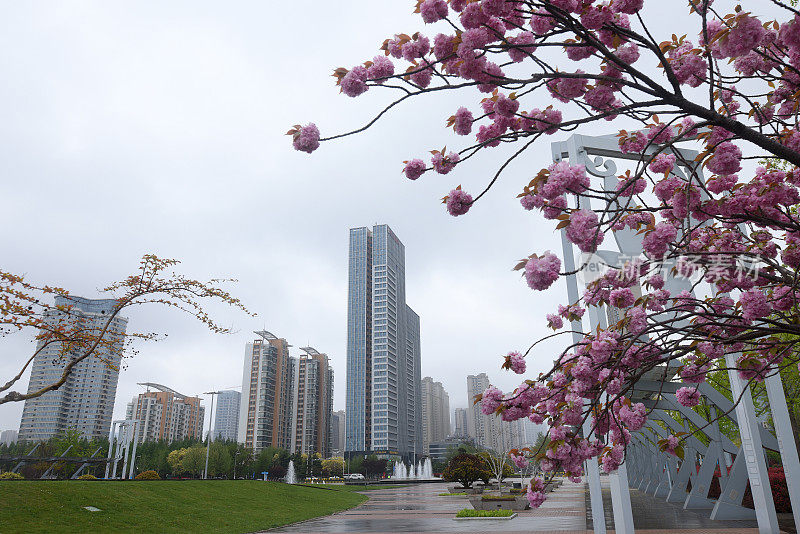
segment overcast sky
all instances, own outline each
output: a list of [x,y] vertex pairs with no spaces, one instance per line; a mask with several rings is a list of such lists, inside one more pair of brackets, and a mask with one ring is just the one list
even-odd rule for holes
[[[561,281],[545,293],[532,293],[511,267],[529,253],[561,249],[552,223],[521,209],[515,195],[550,158],[550,138],[541,141],[507,170],[501,182],[464,217],[449,217],[439,200],[458,184],[474,194],[485,186],[507,149],[493,149],[446,176],[428,175],[413,183],[401,176],[402,161],[444,146],[458,149],[464,142],[444,129],[445,121],[461,104],[478,111],[475,92],[430,96],[395,110],[365,134],[325,144],[312,156],[294,151],[285,132],[294,124],[315,121],[325,136],[358,127],[390,100],[390,92],[372,90],[355,100],[339,94],[331,74],[334,67],[351,67],[376,55],[383,40],[397,32],[423,29],[410,1],[191,2],[5,2],[0,9],[0,100],[4,105],[0,127],[2,221],[0,267],[39,283],[56,284],[84,297],[101,298],[98,289],[133,272],[145,252],[181,259],[181,270],[194,278],[231,277],[239,280],[230,288],[258,317],[213,306],[214,317],[237,333],[217,336],[181,313],[150,306],[130,313],[128,330],[168,332],[167,340],[143,345],[120,374],[114,418],[124,417],[125,405],[145,381],[162,383],[186,394],[240,386],[245,345],[263,327],[297,347],[310,345],[330,356],[336,374],[334,409],[345,409],[346,311],[348,228],[386,222],[406,245],[406,299],[421,317],[422,374],[443,382],[453,408],[467,406],[465,375],[485,371],[500,388],[515,388],[520,378],[500,369],[500,356],[546,335],[545,318],[567,293]],[[11,376],[32,350],[32,332],[0,342],[0,379]],[[548,367],[560,343],[550,343],[528,358],[533,374]],[[0,429],[18,429],[22,403],[0,405]],[[545,107],[549,102],[529,102],[529,107]]]

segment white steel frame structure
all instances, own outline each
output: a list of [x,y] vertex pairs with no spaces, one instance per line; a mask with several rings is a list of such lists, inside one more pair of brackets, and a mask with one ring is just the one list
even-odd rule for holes
[[[670,369],[664,368],[638,382],[632,400],[644,403],[648,410],[648,421],[644,428],[634,433],[623,464],[610,478],[614,522],[617,533],[633,533],[634,527],[629,488],[634,488],[672,503],[683,503],[683,509],[706,511],[711,519],[756,519],[760,533],[775,533],[779,531],[767,470],[764,451],[769,449],[780,453],[790,495],[795,524],[800,526],[800,464],[780,376],[776,374],[766,380],[769,405],[777,435],[773,435],[757,420],[749,387],[734,369],[728,371],[734,399],[742,399],[736,405],[708,384],[700,384],[699,391],[711,414],[726,414],[738,427],[742,446],[736,445],[720,431],[716,416],[710,422],[691,409],[678,403],[675,393],[683,384]],[[641,155],[620,152],[617,135],[589,136],[575,134],[565,141],[551,143],[553,162],[566,160],[572,165],[584,165],[588,174],[595,179],[602,179],[605,191],[615,191],[618,184],[616,159],[639,160]],[[621,267],[621,258],[636,258],[642,254],[642,237],[629,230],[612,231],[618,250],[600,250],[596,253],[609,267]],[[606,530],[598,463],[590,460],[585,467],[590,496],[594,532],[604,534]],[[702,177],[702,168],[694,163],[698,151],[653,146],[645,153],[651,155],[660,151],[678,156],[673,173],[686,179],[686,172]],[[686,439],[684,461],[659,450],[656,442],[675,432],[690,432],[689,423],[705,436],[708,446],[695,436]],[[610,309],[591,308],[587,314],[590,332],[607,326]],[[576,267],[575,250],[562,228],[563,259],[565,272],[574,272]],[[674,295],[691,288],[688,280],[665,274],[665,287]],[[569,303],[577,303],[579,296],[578,276],[574,273],[566,278]],[[716,501],[707,498],[716,467],[720,466],[721,495]],[[742,498],[748,481],[752,492],[755,510],[742,506]],[[573,342],[581,342],[584,320],[572,321]],[[582,209],[591,209],[589,198],[578,198]],[[736,355],[727,355],[728,368],[736,367]],[[582,429],[587,438],[592,426],[587,422]],[[685,422],[681,425],[673,416],[678,412]]]
[[[105,475],[105,479],[133,479],[137,445],[136,432],[140,421],[135,419],[122,420],[114,421],[109,436],[109,445]],[[122,462],[122,471],[117,476],[117,469],[119,462]]]

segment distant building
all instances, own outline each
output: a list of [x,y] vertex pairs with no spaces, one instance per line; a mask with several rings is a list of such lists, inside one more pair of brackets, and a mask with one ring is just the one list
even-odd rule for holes
[[234,390],[227,390],[220,392],[217,396],[217,403],[215,408],[214,431],[214,440],[223,440],[236,441],[238,437],[239,412],[241,401],[241,393]]
[[467,398],[468,402],[467,431],[469,437],[473,438],[477,446],[498,451],[504,451],[525,446],[525,431],[522,420],[503,422],[501,418],[493,414],[487,415],[483,414],[479,404],[472,404],[476,394],[482,394],[490,385],[488,377],[484,372],[477,375],[468,375],[467,380]]
[[0,433],[0,444],[10,445],[18,441],[18,432],[15,430],[5,430]]
[[460,447],[466,445],[473,446],[471,440],[460,439],[455,437],[451,437],[444,440],[432,443],[429,444],[429,454],[432,460],[445,460],[449,453],[456,450]]
[[485,448],[488,441],[487,434],[489,431],[490,422],[489,417],[481,413],[480,405],[472,404],[476,394],[482,394],[490,385],[488,377],[484,372],[477,375],[469,375],[467,378],[467,403],[468,408],[467,427],[467,433],[469,437],[473,438],[476,444]]
[[420,390],[420,318],[405,302],[405,247],[388,225],[376,225],[371,229],[364,227],[351,229],[349,245],[346,404],[346,427],[345,450],[411,456],[422,452]]
[[129,403],[126,412],[130,417],[139,421],[137,433],[137,442],[164,440],[168,442],[184,440],[190,438],[203,439],[204,408],[199,397],[186,396],[168,387],[154,383],[139,383],[139,385],[147,387],[148,391],[140,394]]
[[238,441],[258,452],[269,446],[293,450],[292,431],[294,423],[293,404],[293,383],[296,361],[289,356],[289,345],[286,339],[279,338],[267,331],[256,331],[259,338],[246,345],[238,429]]
[[434,382],[431,377],[424,377],[421,382],[422,433],[423,447],[423,453],[428,454],[430,444],[444,440],[450,435],[450,423],[449,396],[440,382]]
[[293,388],[294,394],[294,409],[293,436],[294,444],[293,451],[308,454],[318,453],[325,457],[330,456],[331,444],[331,419],[333,396],[333,381],[334,375],[327,356],[310,347],[303,347],[306,354],[297,359],[295,367],[296,372]]
[[464,438],[469,436],[468,431],[468,410],[463,408],[456,408],[454,414],[454,425],[453,436],[455,437]]
[[331,422],[331,454],[335,456],[343,454],[344,450],[345,422],[345,410],[341,410],[332,413]]
[[[110,430],[127,322],[125,318],[117,316],[110,322],[106,338],[110,343],[75,365],[66,381],[61,387],[25,401],[19,431],[19,439],[25,441],[42,441],[63,433],[70,428],[75,428],[86,440],[107,438]],[[78,297],[55,296],[55,306],[71,307],[68,312],[51,309],[46,312],[45,321],[50,324],[61,322],[79,322],[88,332],[99,333],[105,326],[117,303],[116,299],[105,299],[95,300]],[[32,363],[28,394],[37,391],[59,379],[69,359],[81,353],[62,353],[61,343],[55,343],[45,346],[43,341],[38,342],[36,355]]]

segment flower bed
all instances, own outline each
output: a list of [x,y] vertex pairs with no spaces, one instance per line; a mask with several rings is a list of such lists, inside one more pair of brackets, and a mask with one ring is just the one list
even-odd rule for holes
[[528,509],[530,505],[526,495],[512,496],[513,495],[492,496],[484,495],[483,497],[470,497],[470,504],[477,510],[515,510],[515,511]]
[[463,509],[456,514],[456,518],[494,518],[511,517],[516,514],[510,510],[485,510]]
[[469,494],[465,493],[453,493],[443,492],[445,493],[440,493],[439,496],[466,496]]

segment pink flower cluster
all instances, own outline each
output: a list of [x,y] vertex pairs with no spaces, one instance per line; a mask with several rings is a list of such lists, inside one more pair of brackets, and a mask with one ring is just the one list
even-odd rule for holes
[[293,146],[295,150],[311,153],[319,147],[320,133],[317,127],[314,123],[311,123],[301,128],[294,134],[293,141]]
[[460,189],[453,189],[449,194],[446,201],[446,207],[451,216],[459,216],[467,213],[472,205],[473,199],[471,195]]
[[509,367],[514,373],[519,374],[523,374],[526,369],[526,363],[524,355],[517,351],[511,351],[506,357],[508,361]]
[[404,168],[404,172],[407,178],[411,180],[415,180],[419,178],[426,170],[426,166],[423,160],[419,159],[412,159],[406,163]]
[[435,171],[440,174],[447,174],[456,167],[455,166],[460,159],[459,154],[451,151],[446,157],[442,152],[438,151],[432,155],[431,162]]
[[542,291],[550,287],[558,278],[561,265],[560,259],[549,251],[540,257],[534,257],[528,260],[525,266],[525,276],[527,283],[530,288],[538,291]]
[[526,496],[530,504],[534,508],[538,508],[546,499],[544,481],[538,477],[531,480],[527,490]]
[[696,387],[682,387],[677,390],[676,395],[677,399],[680,404],[684,406],[689,407],[697,406],[700,402],[700,394]]
[[573,213],[570,217],[570,223],[566,231],[567,238],[573,243],[578,246],[582,252],[594,252],[604,239],[604,234],[599,226],[598,216],[594,211],[586,210],[580,210]]

